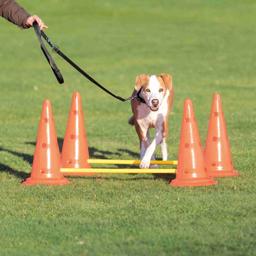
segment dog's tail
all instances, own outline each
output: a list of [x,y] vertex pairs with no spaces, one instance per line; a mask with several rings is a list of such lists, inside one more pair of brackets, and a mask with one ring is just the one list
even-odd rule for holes
[[135,120],[134,116],[131,116],[128,121],[129,124],[133,126],[135,122]]

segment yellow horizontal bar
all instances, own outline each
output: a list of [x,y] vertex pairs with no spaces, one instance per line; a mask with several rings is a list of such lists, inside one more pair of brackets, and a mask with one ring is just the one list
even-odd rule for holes
[[[93,164],[116,164],[133,165],[139,165],[141,161],[139,160],[121,160],[115,159],[117,160],[107,159],[88,159],[88,163]],[[158,160],[154,160],[150,162],[151,164],[164,165],[177,165],[177,160],[170,160],[166,161]]]
[[116,174],[133,174],[131,173],[138,174],[153,174],[157,173],[162,174],[166,173],[167,174],[176,173],[176,169],[127,169],[108,169],[102,168],[104,169],[96,168],[61,168],[61,172],[65,174],[66,173],[88,173],[92,173],[96,174],[99,173],[103,174],[107,173]]

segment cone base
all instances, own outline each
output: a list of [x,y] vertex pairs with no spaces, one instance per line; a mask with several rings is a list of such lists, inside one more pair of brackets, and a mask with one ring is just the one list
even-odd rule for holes
[[64,178],[65,177],[58,179],[34,179],[31,177],[27,178],[24,182],[21,183],[24,185],[29,185],[27,186],[32,185],[64,185],[69,184],[69,183],[68,179]]
[[205,186],[216,185],[217,183],[217,181],[216,181],[211,178],[199,178],[187,179],[181,180],[183,179],[178,179],[176,178],[170,182],[170,185],[174,187],[182,187],[186,186],[190,187],[199,186]]
[[212,177],[232,177],[239,176],[239,175],[238,171],[234,170],[231,170],[227,171],[212,171],[208,172],[208,175]]

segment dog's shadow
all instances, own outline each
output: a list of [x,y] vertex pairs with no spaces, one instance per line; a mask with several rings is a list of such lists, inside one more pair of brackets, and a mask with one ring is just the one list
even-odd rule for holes
[[161,179],[159,180],[164,180],[170,182],[174,179],[175,179],[176,175],[174,174],[153,174],[154,178],[154,179],[158,180]]

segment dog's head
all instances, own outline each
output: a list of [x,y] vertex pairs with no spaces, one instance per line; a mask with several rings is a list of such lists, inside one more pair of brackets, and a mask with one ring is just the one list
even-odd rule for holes
[[170,94],[172,90],[172,77],[168,74],[152,75],[150,76],[145,74],[141,74],[136,77],[135,85],[135,89],[141,98],[143,98],[145,102],[149,107],[152,111],[157,111],[162,103],[163,100],[167,93]]

